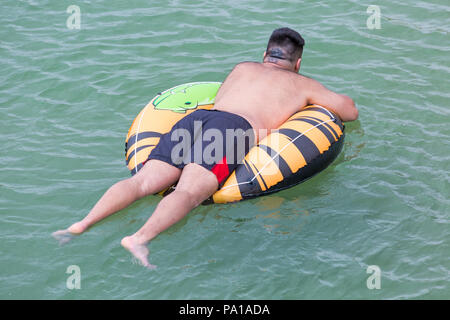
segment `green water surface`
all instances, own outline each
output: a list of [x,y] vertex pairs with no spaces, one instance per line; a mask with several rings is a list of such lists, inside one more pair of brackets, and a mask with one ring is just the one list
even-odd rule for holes
[[[445,0],[417,1],[152,1],[137,0],[123,1],[30,1],[2,0],[0,14],[0,133],[3,141],[0,156],[0,299],[415,299],[450,298],[449,172],[450,168],[450,58],[450,4]],[[360,110],[360,120],[347,124],[344,150],[329,168],[305,183],[273,195],[233,204],[201,207],[150,243],[150,261],[159,267],[152,272],[133,262],[130,254],[119,245],[122,238],[135,232],[147,219],[161,198],[151,195],[90,229],[87,233],[60,247],[50,234],[84,217],[107,188],[118,180],[129,177],[124,158],[124,139],[133,119],[155,94],[178,84],[199,81],[223,81],[234,65],[242,61],[260,61],[271,31],[283,25],[298,30],[306,40],[301,73],[320,81],[333,90],[352,96]],[[75,264],[81,270],[81,289],[68,289],[66,269]],[[381,271],[381,289],[369,289],[367,267],[375,264]],[[367,28],[368,5],[380,6],[380,29]],[[68,29],[69,5],[80,6],[80,29]]]

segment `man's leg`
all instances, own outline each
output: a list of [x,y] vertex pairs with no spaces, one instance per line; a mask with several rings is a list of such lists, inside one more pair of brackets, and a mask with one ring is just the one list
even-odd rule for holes
[[179,178],[181,174],[181,170],[160,160],[149,160],[137,174],[132,177],[119,182],[110,187],[97,203],[86,217],[80,221],[73,224],[68,229],[56,231],[53,235],[57,238],[69,234],[79,234],[83,232],[90,226],[112,214],[125,208],[137,200],[148,195],[156,193],[174,184]]
[[146,267],[154,267],[148,263],[148,255],[149,251],[146,246],[148,242],[154,238],[160,233],[179,221],[189,212],[200,204],[214,193],[218,188],[218,182],[216,176],[210,171],[194,163],[190,163],[183,168],[180,179],[175,190],[161,200],[154,212],[141,229],[131,236],[123,238],[121,244],[128,250]]

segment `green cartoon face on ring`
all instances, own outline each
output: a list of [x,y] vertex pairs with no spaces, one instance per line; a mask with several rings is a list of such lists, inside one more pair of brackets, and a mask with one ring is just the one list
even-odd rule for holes
[[155,109],[160,110],[170,110],[179,113],[184,113],[188,110],[195,109],[200,106],[204,105],[213,104],[217,92],[221,84],[220,82],[198,82],[196,83],[191,83],[180,85],[165,91],[155,98],[153,102]]

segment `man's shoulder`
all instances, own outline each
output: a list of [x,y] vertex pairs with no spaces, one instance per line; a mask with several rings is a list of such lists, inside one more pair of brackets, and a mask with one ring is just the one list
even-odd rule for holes
[[241,68],[253,67],[257,67],[261,65],[261,63],[249,61],[243,61],[245,62],[241,62],[235,65],[234,69]]
[[310,77],[306,76],[302,74],[297,74],[298,77],[296,78],[304,84],[311,84],[318,83],[318,81]]

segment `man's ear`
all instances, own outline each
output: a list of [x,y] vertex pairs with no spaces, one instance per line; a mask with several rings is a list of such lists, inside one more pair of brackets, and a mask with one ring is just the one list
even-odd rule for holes
[[299,58],[296,63],[295,67],[295,71],[298,72],[300,68],[301,62],[301,60],[303,59]]
[[263,56],[263,62],[265,58],[267,53],[265,52],[267,51],[264,51]]

